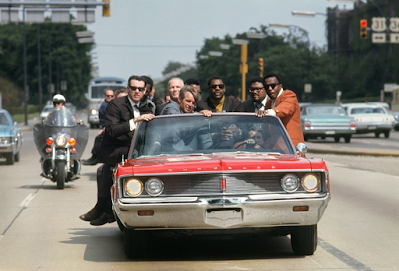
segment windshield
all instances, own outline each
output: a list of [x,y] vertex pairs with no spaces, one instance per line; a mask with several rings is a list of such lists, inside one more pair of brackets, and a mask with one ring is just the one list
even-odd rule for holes
[[92,99],[103,99],[104,97],[104,91],[107,89],[111,89],[114,91],[116,91],[118,89],[126,87],[127,86],[120,85],[120,84],[118,85],[109,85],[93,86],[91,87],[91,91]]
[[64,106],[60,107],[62,108],[54,108],[52,112],[48,115],[46,125],[48,126],[67,127],[71,127],[76,126],[76,122],[75,118],[71,112]]
[[0,125],[11,126],[12,124],[13,123],[8,120],[10,119],[8,119],[6,114],[2,112],[0,112]]
[[277,117],[267,116],[260,119],[253,114],[241,114],[225,113],[223,114],[215,114],[208,119],[201,114],[186,114],[156,117],[151,121],[141,123],[136,132],[130,153],[130,158],[146,157],[150,156],[165,155],[194,154],[208,154],[218,152],[238,152],[236,151],[263,153],[294,154],[294,150],[291,143],[281,122]]
[[359,108],[354,108],[351,110],[351,114],[384,114],[386,113],[384,109],[381,107],[363,107]]
[[345,111],[342,107],[336,106],[322,106],[318,107],[314,106],[312,107],[307,107],[306,109],[306,113],[309,115],[346,115]]

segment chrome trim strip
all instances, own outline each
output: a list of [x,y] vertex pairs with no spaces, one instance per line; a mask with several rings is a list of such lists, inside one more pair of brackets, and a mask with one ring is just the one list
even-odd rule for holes
[[121,198],[118,200],[122,203],[130,204],[147,203],[166,203],[185,202],[194,202],[198,200],[198,197],[153,197],[151,198]]
[[[250,171],[246,170],[229,170],[227,169],[223,171],[206,171],[184,172],[180,172],[164,173],[144,174],[124,175],[127,176],[143,177],[152,176],[167,176],[180,175],[185,174],[183,175],[212,174],[220,174],[233,173],[231,174],[238,173],[247,173]],[[314,172],[321,172],[321,170],[304,169],[294,170],[280,169],[282,170],[270,169],[264,169],[260,170],[251,170],[250,173],[276,173],[307,172],[311,173]],[[121,174],[120,178],[123,177]]]

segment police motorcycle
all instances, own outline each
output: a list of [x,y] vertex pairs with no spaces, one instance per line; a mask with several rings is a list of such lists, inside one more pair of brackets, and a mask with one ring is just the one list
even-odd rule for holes
[[79,174],[81,167],[81,158],[87,143],[89,135],[89,128],[81,122],[77,123],[73,114],[64,106],[58,108],[54,108],[43,123],[36,124],[33,129],[35,144],[41,156],[42,177],[49,179],[57,184],[57,189],[64,189],[65,183],[78,179],[77,175]]

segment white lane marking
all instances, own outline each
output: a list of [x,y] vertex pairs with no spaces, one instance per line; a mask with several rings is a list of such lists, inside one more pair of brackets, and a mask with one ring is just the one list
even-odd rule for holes
[[23,200],[19,206],[20,207],[27,207],[31,201],[35,196],[37,194],[28,194],[28,196]]

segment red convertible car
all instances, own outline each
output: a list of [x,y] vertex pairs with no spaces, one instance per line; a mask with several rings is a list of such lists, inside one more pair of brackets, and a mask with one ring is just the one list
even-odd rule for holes
[[161,116],[155,117],[152,121],[140,123],[134,134],[128,159],[118,164],[114,170],[114,183],[111,189],[113,208],[117,222],[124,235],[126,255],[130,258],[141,258],[150,252],[148,237],[152,234],[174,233],[191,235],[200,234],[225,234],[246,233],[257,234],[290,235],[292,248],[295,253],[301,255],[312,255],[317,248],[317,223],[321,218],[330,200],[329,175],[326,164],[322,159],[305,158],[306,145],[301,143],[295,148],[279,118],[272,116],[258,118],[252,113],[216,113],[211,117],[205,117],[201,114],[188,114]]

